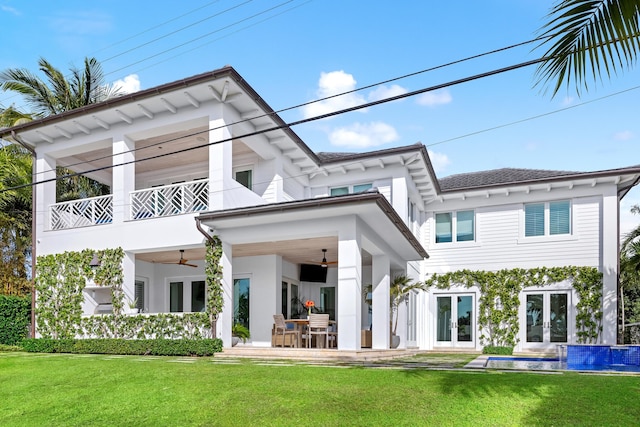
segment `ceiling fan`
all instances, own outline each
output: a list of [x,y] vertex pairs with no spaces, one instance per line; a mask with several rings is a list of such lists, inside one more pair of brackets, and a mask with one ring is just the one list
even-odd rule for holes
[[187,262],[189,261],[183,258],[184,253],[184,249],[180,249],[180,257],[179,261],[175,262],[167,263],[161,263],[164,264],[174,264],[187,266],[192,267],[199,267],[195,264],[191,264]]
[[322,267],[327,267],[330,265],[334,265],[338,263],[337,261],[327,261],[326,257],[327,249],[322,249],[323,254],[323,258],[321,262],[313,261],[308,262],[310,263],[319,265]]

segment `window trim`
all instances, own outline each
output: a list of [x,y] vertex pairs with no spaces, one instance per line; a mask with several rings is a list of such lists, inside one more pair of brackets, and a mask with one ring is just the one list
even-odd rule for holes
[[[432,243],[436,247],[440,247],[448,245],[470,245],[478,243],[477,216],[477,212],[476,209],[461,209],[457,210],[437,212],[433,212],[433,238],[431,239]],[[458,240],[458,223],[457,219],[460,212],[473,212],[473,239],[469,240]],[[436,219],[438,214],[451,214],[451,242],[436,242],[437,234],[437,221]]]
[[253,179],[254,171],[253,165],[248,165],[244,166],[234,167],[232,171],[233,179],[240,184],[244,186],[244,184],[240,183],[237,179],[237,174],[240,173],[245,172],[249,172],[250,174],[250,183],[249,187],[245,187],[252,191],[253,191],[254,181]]
[[[556,200],[550,200],[538,202],[522,203],[521,216],[521,225],[520,238],[525,239],[565,239],[574,235],[574,226],[573,222],[574,218],[573,207],[573,203],[572,199],[560,199]],[[563,233],[551,234],[551,224],[550,205],[553,203],[558,203],[561,202],[567,202],[569,210],[569,233]],[[544,205],[543,216],[543,224],[544,234],[528,236],[526,234],[526,205]]]
[[358,191],[358,193],[364,192],[369,190],[369,189],[373,188],[373,182],[361,182],[363,183],[359,183],[346,185],[333,186],[329,187],[329,191],[328,192],[329,196],[333,196],[335,195],[331,194],[334,189],[338,189],[347,188],[347,193],[345,194],[355,194],[354,189],[354,187],[369,185],[370,187],[366,190]]
[[[166,299],[165,308],[165,313],[192,313],[192,282],[206,281],[206,276],[202,275],[194,275],[192,276],[173,276],[165,278]],[[172,282],[181,282],[183,287],[182,293],[183,311],[171,312],[171,293],[170,286]],[[205,308],[206,306],[207,291],[205,284]]]

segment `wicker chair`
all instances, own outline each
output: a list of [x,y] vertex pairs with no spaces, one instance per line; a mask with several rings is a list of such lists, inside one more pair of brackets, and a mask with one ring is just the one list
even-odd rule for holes
[[282,347],[286,347],[287,342],[286,336],[292,336],[295,338],[293,342],[295,347],[299,347],[301,338],[299,329],[288,329],[285,320],[284,316],[280,314],[273,315],[275,325],[274,330],[274,346],[278,346],[278,336],[281,335],[282,337]]
[[[324,335],[324,348],[328,348],[329,340],[329,314],[309,314],[309,323],[307,331],[307,347],[310,348],[313,336],[315,335],[319,337]],[[318,338],[316,340],[317,344],[320,342]]]

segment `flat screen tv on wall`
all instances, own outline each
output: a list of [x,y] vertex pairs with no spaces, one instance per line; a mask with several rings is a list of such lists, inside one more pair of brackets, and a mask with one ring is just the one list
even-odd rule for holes
[[327,272],[327,268],[323,267],[319,265],[307,264],[300,264],[300,281],[313,282],[319,282],[326,283]]

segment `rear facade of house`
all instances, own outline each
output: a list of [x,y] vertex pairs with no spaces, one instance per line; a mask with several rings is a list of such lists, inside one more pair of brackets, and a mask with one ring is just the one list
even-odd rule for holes
[[[315,153],[302,141],[231,66],[1,131],[2,138],[16,140],[36,150],[36,255],[122,247],[125,297],[146,314],[199,312],[205,308],[205,242],[215,234],[222,242],[224,306],[216,331],[226,347],[231,345],[231,326],[237,322],[250,328],[250,346],[272,346],[273,315],[280,312],[289,318],[304,315],[300,303],[310,299],[337,324],[337,350],[358,350],[364,345],[379,349],[390,348],[390,323],[398,316],[399,348],[480,350],[486,343],[478,320],[482,294],[478,287],[459,284],[410,293],[394,314],[389,311],[389,285],[395,276],[405,274],[417,281],[459,270],[496,272],[500,270],[574,266],[593,267],[602,273],[602,329],[597,342],[616,344],[619,201],[638,180],[640,167],[590,172],[503,169],[436,178],[424,145],[417,144],[364,153]],[[519,293],[517,351],[546,351],[559,344],[579,342],[575,320],[580,299],[569,279],[556,283],[525,288]],[[57,203],[55,167],[63,166],[110,186],[110,195]],[[89,283],[84,290],[83,313],[88,316],[109,313],[110,292]],[[370,296],[362,293],[371,284]]]

